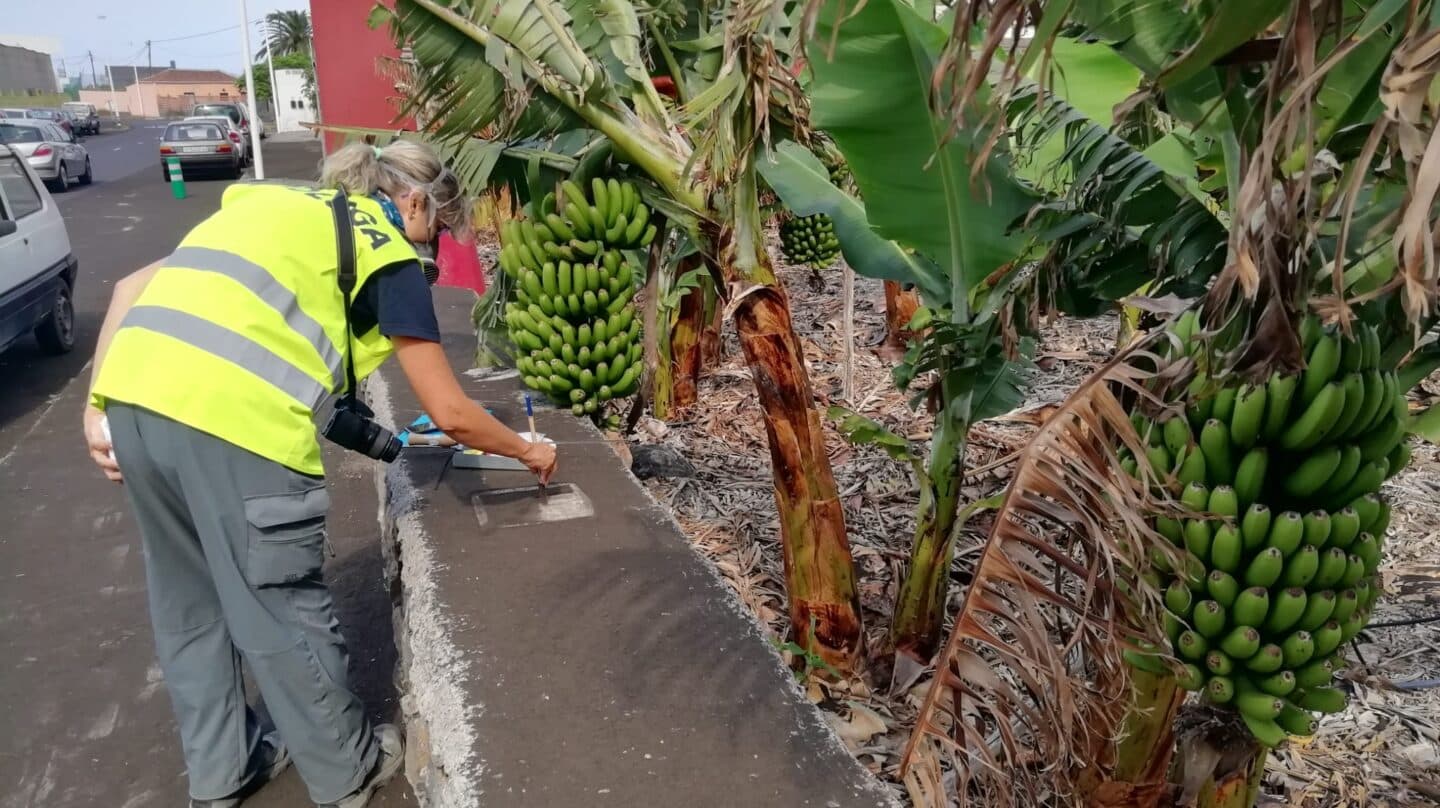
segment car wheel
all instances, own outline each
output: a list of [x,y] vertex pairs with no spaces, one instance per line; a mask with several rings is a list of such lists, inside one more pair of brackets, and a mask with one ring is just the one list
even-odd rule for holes
[[90,185],[93,180],[93,174],[90,160],[87,156],[85,164],[85,170],[79,179],[79,183],[82,185]]
[[230,174],[230,178],[234,180],[238,180],[242,178],[244,170],[242,161],[237,159],[232,164],[232,168]]
[[167,183],[170,182],[170,177],[167,163],[162,162],[161,169],[162,167],[162,177],[163,181]]
[[68,170],[63,161],[61,161],[58,170],[58,174],[52,189],[54,193],[63,193],[67,191],[69,186],[69,177]]
[[72,291],[68,283],[61,283],[52,310],[33,332],[42,350],[48,354],[57,355],[70,352],[75,346],[75,323]]

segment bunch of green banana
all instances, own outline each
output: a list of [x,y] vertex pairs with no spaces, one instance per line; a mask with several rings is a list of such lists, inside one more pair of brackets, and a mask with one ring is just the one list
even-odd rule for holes
[[829,265],[839,252],[839,243],[834,233],[833,222],[827,214],[819,213],[808,216],[792,216],[783,220],[779,228],[779,233],[783,254],[790,264],[807,264],[817,268]]
[[[1133,420],[1147,441],[1146,460],[1183,509],[1155,517],[1155,529],[1178,547],[1183,572],[1164,575],[1168,638],[1183,667],[1184,686],[1203,691],[1211,701],[1233,705],[1257,739],[1273,747],[1289,735],[1308,735],[1315,729],[1312,714],[1343,710],[1345,694],[1331,686],[1332,674],[1344,666],[1340,648],[1366,626],[1381,588],[1377,574],[1390,510],[1378,493],[1382,482],[1409,462],[1403,424],[1406,403],[1392,368],[1382,368],[1379,337],[1371,326],[1357,323],[1355,340],[1345,340],[1310,318],[1301,329],[1308,367],[1296,376],[1273,376],[1264,383],[1214,387],[1203,377],[1190,387],[1186,411],[1156,423],[1137,412]],[[1181,317],[1174,328],[1183,346],[1196,323]],[[1127,655],[1141,667],[1159,665],[1156,655]],[[1121,454],[1125,469],[1137,474],[1138,460]]]
[[548,248],[546,257],[573,261],[590,259],[603,249],[635,249],[648,246],[656,235],[657,226],[650,222],[650,209],[640,201],[639,191],[632,183],[596,177],[591,180],[591,193],[588,197],[576,182],[568,179],[561,184],[562,197],[557,198],[554,193],[545,194],[535,212],[537,233],[548,234],[555,243],[554,248]]
[[526,384],[562,405],[569,405],[575,414],[598,416],[605,401],[632,395],[638,387],[642,365],[641,323],[635,308],[636,274],[619,249],[605,248],[584,260],[539,259],[530,244],[539,243],[539,252],[553,256],[554,231],[526,219],[509,221],[501,230],[500,266],[515,279],[515,299],[506,306],[505,319],[511,338],[520,352],[515,364]]

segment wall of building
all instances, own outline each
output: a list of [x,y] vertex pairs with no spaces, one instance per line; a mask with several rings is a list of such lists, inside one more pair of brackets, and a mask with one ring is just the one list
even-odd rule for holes
[[188,114],[189,108],[196,103],[221,101],[234,102],[244,102],[245,96],[233,82],[155,83],[143,80],[139,83],[128,87],[123,94],[126,98],[123,112],[142,117],[176,117]]
[[52,94],[59,90],[49,54],[21,47],[0,44],[0,91],[9,94]]
[[300,69],[276,69],[273,91],[275,103],[278,109],[278,118],[276,122],[276,132],[304,131],[302,123],[315,121],[316,116],[304,93],[305,81],[305,72]]
[[[372,4],[345,0],[310,0],[313,46],[315,55],[318,110],[321,121],[329,124],[387,129],[414,128],[414,121],[408,118],[397,119],[397,94],[393,83],[380,74],[379,67],[384,57],[398,58],[399,53],[391,41],[387,29],[371,29],[366,21]],[[324,142],[327,153],[345,142],[342,135],[327,133]]]
[[[91,104],[103,115],[112,114],[129,114],[128,94],[121,89],[112,94],[108,89],[101,90],[83,89],[79,91],[79,101]],[[112,96],[115,102],[112,107]]]

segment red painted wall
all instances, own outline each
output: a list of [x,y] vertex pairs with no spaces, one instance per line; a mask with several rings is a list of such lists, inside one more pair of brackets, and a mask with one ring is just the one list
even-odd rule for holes
[[[379,74],[381,57],[399,57],[385,28],[373,30],[367,25],[367,18],[373,6],[372,0],[310,0],[313,46],[315,51],[317,92],[322,123],[383,128],[414,128],[413,119],[396,120],[397,101],[394,85]],[[327,153],[343,143],[343,136],[327,133],[324,142]]]

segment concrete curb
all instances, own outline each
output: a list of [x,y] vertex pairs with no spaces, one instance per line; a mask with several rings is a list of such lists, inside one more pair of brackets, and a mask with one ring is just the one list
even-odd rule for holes
[[[385,579],[391,596],[395,639],[398,650],[396,684],[406,728],[406,773],[420,805],[453,808],[479,808],[479,777],[484,770],[475,756],[477,741],[467,718],[475,717],[459,684],[468,671],[463,656],[451,641],[451,619],[442,611],[434,588],[432,541],[415,506],[417,495],[400,460],[393,466],[376,463],[376,477]],[[367,379],[369,401],[380,423],[397,423],[387,381],[380,372]]]

